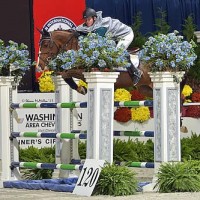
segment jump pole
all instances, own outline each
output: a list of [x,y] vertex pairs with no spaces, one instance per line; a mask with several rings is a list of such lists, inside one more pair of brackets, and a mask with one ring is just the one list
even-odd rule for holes
[[[55,156],[56,156],[55,161],[56,164],[66,164],[70,163],[73,158],[75,158],[79,159],[78,146],[78,139],[71,140],[69,139],[56,139],[56,146],[55,144],[56,149]],[[72,130],[73,126],[73,110],[71,109],[56,109],[56,131],[59,132],[69,132]],[[54,78],[55,88],[56,88],[55,93],[55,98],[56,102],[71,102],[73,99],[74,94],[70,88],[66,83],[61,76],[57,76]],[[73,171],[59,170],[54,170],[53,177],[56,178],[60,177],[61,178],[65,177],[69,177],[71,173],[75,173]]]

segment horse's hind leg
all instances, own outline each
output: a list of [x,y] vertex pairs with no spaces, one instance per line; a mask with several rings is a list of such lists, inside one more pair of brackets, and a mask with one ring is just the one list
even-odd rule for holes
[[80,79],[84,81],[85,81],[84,74],[83,76],[83,71],[78,69],[69,69],[71,70],[66,70],[62,72],[62,75],[63,79],[68,78],[75,78]]

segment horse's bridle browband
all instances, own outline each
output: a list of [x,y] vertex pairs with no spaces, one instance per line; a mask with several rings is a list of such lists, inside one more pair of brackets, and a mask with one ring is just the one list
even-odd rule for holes
[[[40,48],[41,46],[43,42],[43,41],[48,40],[49,42],[49,44],[48,44],[50,48],[51,50],[55,44],[56,47],[57,49],[57,51],[58,52],[54,53],[50,51],[44,52],[39,52],[38,56],[40,60],[41,59],[45,64],[48,64],[50,60],[52,60],[59,52],[59,48],[57,44],[52,40],[51,34],[51,32],[49,37],[47,36],[43,38],[42,37],[39,43]],[[47,60],[43,60],[41,56],[42,54],[46,54],[49,56],[45,59]]]
[[[51,50],[55,44],[55,47],[56,45],[57,51],[58,52],[54,53],[50,51],[41,53],[40,51],[38,56],[40,60],[41,59],[45,64],[48,64],[50,60],[54,59],[60,52],[64,51],[68,44],[72,39],[75,35],[75,31],[72,35],[60,49],[59,47],[53,39],[52,41],[52,34],[50,31],[49,35],[51,36],[47,36],[43,38],[42,37],[39,43],[39,46],[41,46],[41,45],[44,40],[48,40],[49,42],[49,46]],[[40,55],[42,54],[48,54],[48,58],[47,56],[46,60],[43,60]]]

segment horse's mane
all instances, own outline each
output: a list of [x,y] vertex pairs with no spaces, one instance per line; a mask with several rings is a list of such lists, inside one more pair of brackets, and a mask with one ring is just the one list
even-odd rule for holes
[[76,32],[76,30],[72,29],[57,29],[50,32],[65,32],[72,33]]
[[77,31],[73,29],[56,29],[52,31],[48,32],[48,31],[44,29],[40,32],[42,33],[42,37],[47,38],[45,37],[50,37],[50,33],[55,32],[66,32],[73,33]]

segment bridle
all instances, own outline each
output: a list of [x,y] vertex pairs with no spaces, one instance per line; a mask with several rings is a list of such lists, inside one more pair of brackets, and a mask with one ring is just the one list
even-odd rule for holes
[[[46,52],[39,52],[38,55],[39,59],[40,59],[46,64],[50,63],[48,62],[50,61],[54,58],[56,57],[56,56],[59,52],[60,51],[58,45],[53,41],[51,37],[44,37],[43,39],[42,37],[39,43],[40,49],[41,47],[43,42],[46,40],[48,41],[48,49],[50,49]],[[45,60],[40,56],[44,54],[47,54],[47,58]],[[55,45],[57,50],[55,53],[51,51],[54,47]]]
[[[64,51],[70,42],[73,38],[74,37],[76,37],[76,32],[74,31],[73,33],[62,46],[60,49],[58,44],[56,44],[56,43],[52,38],[52,34],[50,31],[49,36],[42,36],[42,38],[40,40],[39,45],[41,49],[41,47],[43,42],[46,40],[48,41],[48,49],[50,49],[46,52],[39,52],[38,54],[38,58],[42,60],[46,66],[47,65],[48,65],[50,61],[56,57],[59,53]],[[44,54],[47,54],[47,58],[45,60],[40,56]],[[56,52],[52,52],[52,50],[54,47],[55,46],[57,50]]]

